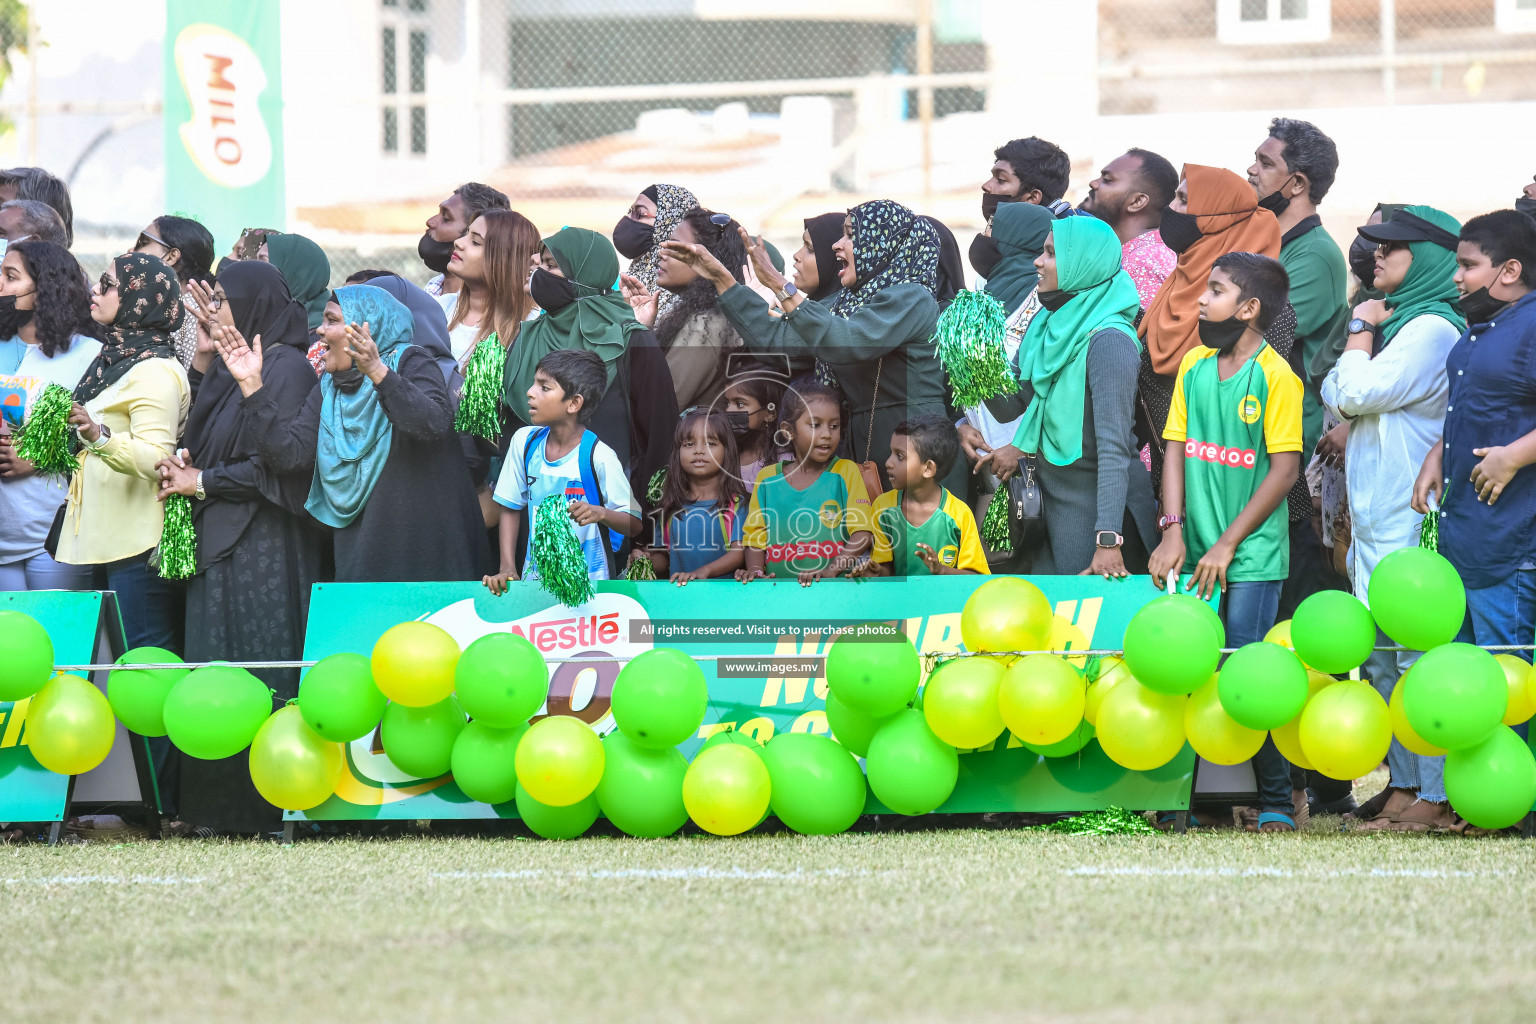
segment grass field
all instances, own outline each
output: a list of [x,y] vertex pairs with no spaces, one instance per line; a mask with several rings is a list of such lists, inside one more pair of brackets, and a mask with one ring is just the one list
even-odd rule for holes
[[277,843],[182,841],[0,848],[6,1006],[21,1019],[88,1021],[295,1020],[400,1021],[1020,1021],[1533,1021],[1536,1012],[1536,841],[1339,833],[1338,818],[1320,818],[1301,834],[1073,837],[1018,831],[889,832],[814,839],[783,834],[733,838],[539,840],[429,837]]

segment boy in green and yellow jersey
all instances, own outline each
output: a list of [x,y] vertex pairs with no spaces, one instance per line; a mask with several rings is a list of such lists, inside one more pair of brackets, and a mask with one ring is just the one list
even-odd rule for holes
[[891,438],[891,454],[885,464],[893,489],[876,498],[870,510],[875,527],[872,557],[855,571],[854,575],[871,576],[884,575],[909,576],[990,572],[972,512],[965,503],[939,484],[958,459],[960,446],[957,428],[943,416],[931,415],[905,421],[898,425]]

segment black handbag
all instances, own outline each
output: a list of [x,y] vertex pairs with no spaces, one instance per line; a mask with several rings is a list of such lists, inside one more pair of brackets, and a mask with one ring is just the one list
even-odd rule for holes
[[1036,456],[1024,453],[1019,462],[1019,471],[1007,480],[1008,496],[1008,519],[1010,536],[1014,552],[1033,551],[1043,546],[1046,536],[1043,500],[1036,469]]
[[56,558],[67,509],[67,502],[58,507],[44,542],[44,548],[50,557]]

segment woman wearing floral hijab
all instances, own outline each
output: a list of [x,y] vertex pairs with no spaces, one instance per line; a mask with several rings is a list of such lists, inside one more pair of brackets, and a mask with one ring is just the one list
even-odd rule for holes
[[180,651],[178,586],[163,580],[148,563],[161,538],[164,516],[158,497],[158,462],[172,455],[189,412],[190,392],[187,375],[176,356],[172,338],[185,315],[176,273],[158,258],[137,252],[116,257],[93,290],[90,315],[104,327],[104,345],[75,390],[70,420],[79,442],[79,468],[73,475],[55,558],[64,563],[97,566],[100,586],[116,591],[129,647],[154,646]]
[[[785,315],[771,316],[768,305],[749,287],[737,284],[730,272],[702,247],[668,243],[667,253],[696,266],[721,294],[720,307],[742,338],[749,353],[815,357],[828,365],[849,400],[850,414],[848,440],[853,460],[883,465],[890,436],[901,421],[928,414],[947,415],[943,375],[931,342],[940,309],[934,295],[942,241],[930,223],[896,202],[876,199],[848,210],[842,237],[833,245],[842,289],[828,307],[805,299],[772,264],[762,242],[744,237],[758,280],[778,296]],[[966,493],[966,467],[959,460],[943,484],[954,493]]]

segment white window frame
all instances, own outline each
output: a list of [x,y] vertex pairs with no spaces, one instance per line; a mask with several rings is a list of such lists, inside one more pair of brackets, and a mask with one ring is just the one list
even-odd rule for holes
[[1495,15],[1495,26],[1498,31],[1504,33],[1523,33],[1536,32],[1536,6],[1523,9],[1518,8],[1516,0],[1496,0]]
[[[412,10],[408,0],[397,0],[394,4],[378,0],[380,7],[379,30],[376,37],[381,48],[384,29],[394,29],[395,59],[395,93],[384,93],[381,67],[379,145],[381,155],[387,159],[427,159],[430,142],[430,118],[425,100],[432,31],[431,6],[430,0],[422,4],[422,10]],[[423,87],[419,92],[411,89],[410,40],[413,34],[425,35],[426,51],[423,56]],[[412,150],[412,108],[420,108],[428,119],[428,129],[424,136],[422,152]],[[393,151],[384,148],[383,111],[390,108],[395,109],[396,147]]]
[[1261,21],[1242,21],[1241,16],[1242,0],[1217,0],[1217,29],[1219,42],[1231,45],[1268,45],[1327,41],[1331,35],[1331,0],[1308,0],[1308,11],[1306,17],[1299,19],[1281,19],[1282,0],[1267,0],[1268,17]]

